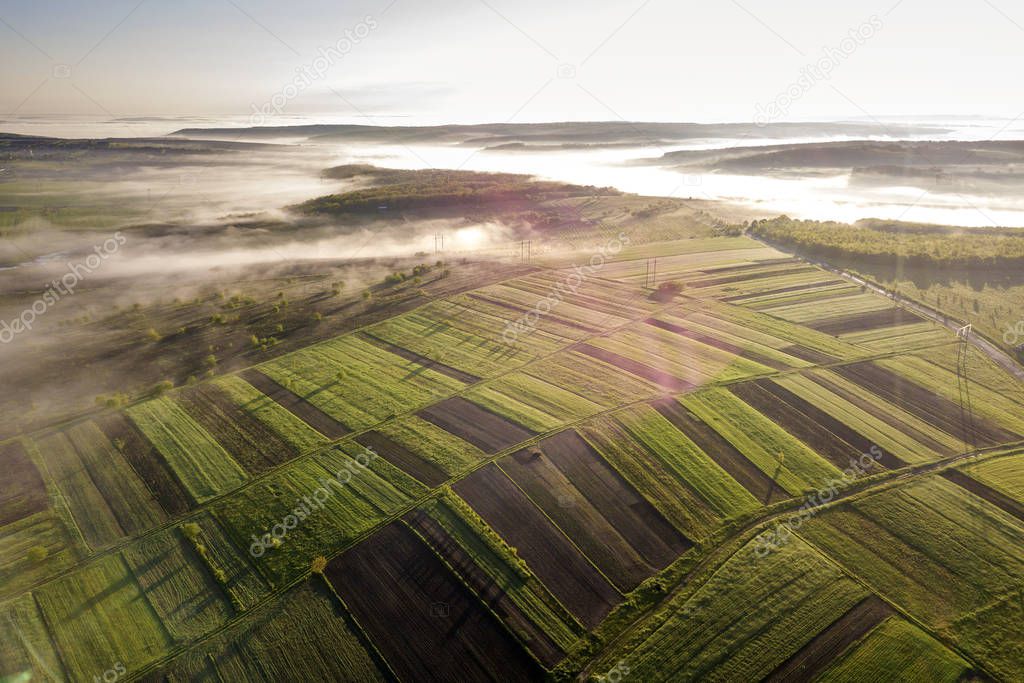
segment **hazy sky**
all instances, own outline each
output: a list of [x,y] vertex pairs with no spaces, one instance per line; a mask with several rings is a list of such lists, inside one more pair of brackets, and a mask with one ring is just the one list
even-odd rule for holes
[[[1024,71],[1024,8],[1014,0],[867,0],[858,4],[797,0],[682,1],[678,0],[379,0],[182,0],[4,0],[0,7],[0,117],[96,115],[117,117],[173,115],[247,116],[262,107],[267,124],[295,115],[367,116],[370,121],[396,123],[395,115],[417,122],[599,120],[750,121],[774,102],[770,120],[937,114],[1019,116],[1024,110],[1024,99],[1014,77]],[[831,68],[830,77],[805,67]]]

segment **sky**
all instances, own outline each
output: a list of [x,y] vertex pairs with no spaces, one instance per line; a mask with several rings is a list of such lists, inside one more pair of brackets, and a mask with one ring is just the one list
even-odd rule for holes
[[356,0],[180,0],[4,0],[0,5],[0,121],[21,117],[244,117],[256,124],[284,123],[300,116],[381,124],[563,121],[568,120],[720,121],[787,121],[939,115],[1017,117],[1024,113],[1024,97],[1011,76],[1024,71],[1024,7],[1010,0],[868,0],[854,4],[803,0],[616,0]]

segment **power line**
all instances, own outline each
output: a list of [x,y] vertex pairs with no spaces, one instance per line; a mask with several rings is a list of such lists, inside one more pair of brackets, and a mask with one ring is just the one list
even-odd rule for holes
[[964,437],[965,449],[970,444],[968,451],[977,450],[976,431],[974,422],[973,405],[970,393],[969,366],[970,336],[973,330],[973,324],[968,324],[957,330],[958,345],[957,366],[957,378],[960,403],[962,428]]

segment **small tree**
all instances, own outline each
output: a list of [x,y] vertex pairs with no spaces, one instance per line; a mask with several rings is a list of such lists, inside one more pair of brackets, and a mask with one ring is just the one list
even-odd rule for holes
[[38,545],[29,549],[27,555],[29,560],[37,565],[47,559],[49,552],[45,546]]
[[317,556],[312,560],[311,565],[311,572],[322,576],[327,565],[327,559],[323,556]]
[[202,532],[201,528],[197,523],[189,522],[181,526],[182,530],[185,536],[190,540],[194,541],[199,537]]

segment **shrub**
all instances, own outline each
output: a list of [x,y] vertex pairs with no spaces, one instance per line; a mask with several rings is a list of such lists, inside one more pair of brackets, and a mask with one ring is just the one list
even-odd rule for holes
[[675,295],[682,291],[683,287],[679,282],[662,282],[651,296],[652,299],[659,302],[667,302],[672,300]]
[[169,380],[162,380],[153,386],[151,393],[155,396],[160,396],[164,394],[174,388],[173,382]]
[[45,546],[38,545],[28,549],[27,556],[30,561],[37,564],[42,562],[47,559],[49,552]]

